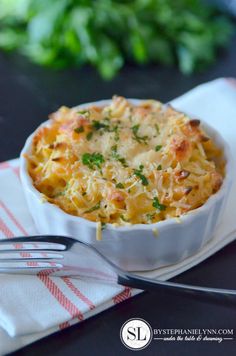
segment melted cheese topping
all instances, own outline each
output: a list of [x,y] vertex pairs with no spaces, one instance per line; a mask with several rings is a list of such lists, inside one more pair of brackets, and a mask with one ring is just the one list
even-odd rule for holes
[[105,107],[91,106],[86,109],[62,107],[50,116],[51,122],[49,126],[40,128],[33,138],[32,153],[27,155],[29,171],[34,185],[48,201],[58,206],[67,213],[100,223],[100,229],[107,222],[115,225],[146,224],[157,222],[172,217],[178,217],[204,204],[208,198],[220,188],[223,177],[224,165],[221,152],[201,128],[199,120],[191,120],[183,113],[175,111],[171,106],[165,106],[155,100],[149,100],[137,105],[133,105],[123,97],[113,97],[111,104]]

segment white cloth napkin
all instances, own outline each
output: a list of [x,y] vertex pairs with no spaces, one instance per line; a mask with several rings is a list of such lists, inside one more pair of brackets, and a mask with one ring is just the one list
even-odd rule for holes
[[[0,275],[0,355],[8,353],[58,330],[62,329],[98,313],[140,292],[119,286],[104,285],[68,278],[28,276]],[[203,119],[219,130],[224,137],[229,143],[233,151],[236,152],[236,81],[232,79],[219,79],[199,86],[172,102],[173,106]],[[19,178],[18,160],[0,163],[0,238],[6,238],[22,235],[28,235],[37,233],[25,202]],[[143,275],[165,280],[185,271],[208,257],[236,238],[236,224],[234,214],[236,203],[236,183],[234,183],[229,201],[225,210],[223,221],[213,240],[198,253],[180,263],[153,271],[143,273]]]

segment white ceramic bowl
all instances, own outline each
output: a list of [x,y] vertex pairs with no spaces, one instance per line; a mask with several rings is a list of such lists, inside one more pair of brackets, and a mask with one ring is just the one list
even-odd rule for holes
[[[21,153],[20,164],[20,171],[22,183],[30,213],[31,213],[37,229],[40,234],[50,234],[71,236],[93,245],[105,255],[122,268],[132,271],[137,271],[152,270],[164,266],[176,263],[194,254],[211,239],[221,219],[225,204],[231,188],[232,166],[232,162],[229,147],[219,134],[212,128],[202,122],[203,127],[209,135],[224,152],[224,156],[226,160],[226,175],[223,183],[219,191],[210,197],[204,205],[183,215],[179,220],[175,218],[165,220],[157,223],[144,225],[140,224],[122,227],[115,227],[108,224],[103,232],[101,241],[96,241],[96,230],[97,224],[86,219],[68,214],[55,205],[48,202],[42,202],[41,195],[34,187],[30,176],[27,169],[27,162],[23,155],[30,152],[31,148],[32,139],[36,131],[28,138]],[[107,100],[80,105],[80,107],[85,107],[92,104],[101,105],[106,105],[111,101]],[[41,127],[50,125],[50,119],[40,126]],[[132,103],[136,104],[140,103],[140,100],[130,99]]]

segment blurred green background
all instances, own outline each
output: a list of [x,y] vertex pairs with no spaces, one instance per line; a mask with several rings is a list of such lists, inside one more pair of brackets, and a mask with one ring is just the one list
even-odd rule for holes
[[146,64],[159,62],[169,66],[177,65],[183,73],[188,74],[196,70],[200,70],[215,60],[218,49],[229,44],[234,25],[230,18],[213,7],[200,0],[93,0],[0,0],[0,49],[7,51],[16,50],[25,55],[38,64],[55,68],[74,67],[90,64],[96,67],[104,79],[112,79],[126,62],[136,63],[143,66]]

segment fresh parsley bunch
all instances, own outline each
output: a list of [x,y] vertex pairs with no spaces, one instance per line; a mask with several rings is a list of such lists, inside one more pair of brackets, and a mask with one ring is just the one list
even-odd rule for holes
[[58,68],[70,66],[79,66],[89,63],[96,67],[103,77],[107,79],[112,78],[127,61],[142,64],[160,62],[170,66],[177,62],[182,72],[189,73],[210,63],[214,60],[217,48],[227,44],[232,30],[232,25],[229,20],[199,0],[73,0],[0,0],[0,48],[7,50],[17,49],[33,61],[42,65]]

